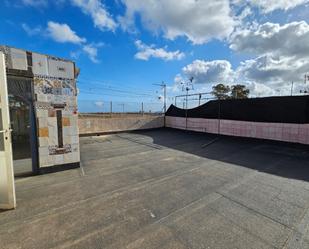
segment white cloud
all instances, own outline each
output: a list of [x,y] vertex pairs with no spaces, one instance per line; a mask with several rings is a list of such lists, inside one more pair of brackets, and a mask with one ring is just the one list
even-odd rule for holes
[[201,44],[213,39],[225,39],[230,35],[237,23],[231,12],[230,5],[228,0],[207,1],[187,0],[121,0],[126,7],[126,16],[119,18],[123,28],[128,29],[134,24],[136,15],[140,16],[144,26],[151,31],[156,32],[163,32],[165,37],[172,40],[178,37],[183,36],[195,44]]
[[192,76],[194,77],[194,83],[200,84],[197,87],[222,83],[230,85],[233,84],[245,84],[250,90],[250,95],[254,97],[280,95],[289,95],[291,91],[291,83],[294,82],[294,94],[297,94],[304,89],[303,78],[309,67],[309,59],[301,59],[297,61],[289,57],[276,58],[269,55],[264,55],[259,57],[241,62],[240,66],[234,70],[231,67],[231,65],[228,61],[222,60],[209,61],[197,60],[186,66],[182,69],[182,73],[177,75],[174,80],[175,84],[175,89],[179,89],[179,84]]
[[98,44],[92,43],[90,44],[86,44],[81,47],[81,49],[75,51],[71,51],[70,53],[70,57],[75,60],[79,59],[81,55],[85,54],[93,63],[99,63],[100,61],[98,58],[98,51],[100,46],[101,48],[101,44],[100,43]]
[[75,60],[79,59],[81,54],[81,51],[79,50],[77,51],[71,51],[70,53],[70,57]]
[[135,55],[135,58],[142,60],[146,60],[146,61],[153,57],[153,58],[157,58],[162,59],[167,61],[174,60],[180,60],[184,58],[185,56],[185,54],[184,53],[179,51],[180,50],[174,51],[168,51],[164,48],[155,48],[153,45],[149,46],[143,43],[139,40],[138,39],[135,43],[136,47],[137,47],[138,51]]
[[281,57],[277,58],[270,55],[264,55],[254,59],[243,61],[237,70],[239,77],[243,78],[243,79],[261,83],[276,84],[281,84],[282,86],[285,84],[290,84],[291,81],[302,81],[304,75],[308,70],[309,66],[309,62],[308,58],[304,59],[298,59],[296,62],[295,59],[291,57]]
[[111,15],[106,9],[105,5],[99,0],[71,0],[71,3],[75,6],[79,7],[85,14],[90,15],[94,23],[95,27],[97,27],[101,30],[103,31],[108,30],[115,31],[116,27],[117,29],[117,25],[116,23],[113,19]]
[[64,43],[68,42],[69,43],[80,44],[86,42],[86,39],[78,36],[67,24],[62,24],[50,21],[49,20],[47,27],[47,35],[57,42]]
[[302,82],[305,73],[308,73],[309,67],[309,25],[304,21],[299,22],[294,22],[281,25],[273,23],[267,23],[236,32],[232,35],[230,48],[234,51],[252,53],[258,57],[242,62],[237,71],[238,78],[243,81],[252,82],[260,84],[265,84],[272,89],[280,90],[284,93],[289,93],[289,89],[292,81],[297,82]]
[[84,45],[82,49],[84,53],[86,53],[90,60],[95,63],[99,63],[99,61],[97,57],[98,57],[98,48],[104,45],[102,43],[98,43],[98,44],[93,43],[91,44]]
[[[182,73],[183,77],[187,78],[194,77],[194,82],[198,84],[217,83],[231,83],[234,79],[234,72],[229,61],[223,60],[206,61],[202,60],[195,60],[190,64],[186,66],[182,69]],[[175,80],[179,81],[182,80],[180,75],[177,75]]]
[[245,1],[247,2],[253,6],[255,6],[261,9],[264,13],[268,13],[277,10],[282,10],[286,11],[290,9],[292,9],[298,6],[303,5],[309,2],[308,0],[249,0],[251,1],[247,0]]
[[46,7],[48,4],[48,0],[22,0],[22,3],[25,5],[33,7]]
[[41,26],[37,26],[33,28],[32,28],[28,25],[25,23],[24,24],[23,22],[22,27],[26,33],[30,36],[38,35],[38,34],[42,33],[42,28]]
[[248,29],[236,31],[232,36],[230,42],[231,42],[230,49],[241,52],[247,52],[256,54],[260,54],[271,53],[277,56],[296,56],[300,57],[309,56],[309,25],[304,21],[299,22],[294,22],[283,25],[281,25],[274,23],[267,23],[260,25],[256,27],[252,27]]
[[99,101],[95,102],[95,105],[100,108],[103,108],[104,106],[104,102],[102,101]]
[[49,21],[46,28],[41,28],[40,26],[33,28],[29,27],[29,26],[23,22],[22,27],[29,36],[38,35],[44,36],[52,39],[57,42],[62,43],[70,43],[75,44],[80,46],[79,50],[70,52],[70,57],[76,60],[80,57],[81,54],[86,54],[91,61],[95,63],[99,63],[98,56],[98,48],[102,47],[104,43],[91,43],[87,44],[86,39],[79,36],[66,24],[62,24],[50,21]]
[[253,97],[273,96],[277,94],[277,92],[272,88],[266,85],[261,83],[251,82],[246,85],[250,92],[250,96]]

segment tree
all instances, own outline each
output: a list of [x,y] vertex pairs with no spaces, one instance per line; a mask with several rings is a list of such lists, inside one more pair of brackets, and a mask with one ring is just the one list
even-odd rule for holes
[[237,84],[238,85],[233,85],[231,88],[231,98],[236,99],[247,99],[249,95],[250,91],[251,90],[247,89],[245,85]]
[[212,87],[212,95],[216,97],[218,99],[228,99],[229,97],[229,92],[231,91],[230,87],[223,84],[218,84]]

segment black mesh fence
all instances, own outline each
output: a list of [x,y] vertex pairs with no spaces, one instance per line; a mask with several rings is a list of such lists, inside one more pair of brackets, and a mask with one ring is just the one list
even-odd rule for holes
[[194,108],[188,109],[181,108],[171,105],[167,111],[166,116],[185,117],[198,118],[217,119],[217,118],[229,120],[249,121],[258,122],[285,123],[298,123],[300,124],[309,123],[309,96],[285,96],[283,97],[270,97],[260,98],[240,99],[218,100],[211,100],[206,103]]

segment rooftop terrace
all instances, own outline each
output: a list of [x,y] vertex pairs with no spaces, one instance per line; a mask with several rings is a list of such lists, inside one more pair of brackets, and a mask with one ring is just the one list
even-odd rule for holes
[[278,248],[309,248],[309,147],[258,140],[230,137],[225,137],[215,140],[215,135],[165,129],[81,138],[81,152],[82,168],[52,174],[16,179],[17,210],[0,213],[0,248],[29,248],[33,249],[52,248],[140,248],[144,249],[159,248],[212,248],[241,248],[245,249]]

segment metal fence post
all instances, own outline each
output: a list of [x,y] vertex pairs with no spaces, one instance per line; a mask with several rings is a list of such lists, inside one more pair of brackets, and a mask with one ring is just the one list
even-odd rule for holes
[[113,108],[112,110],[113,107],[112,104],[112,101],[110,101],[110,117],[112,117]]
[[141,105],[142,111],[142,117],[144,114],[144,106],[142,101],[142,107]]

